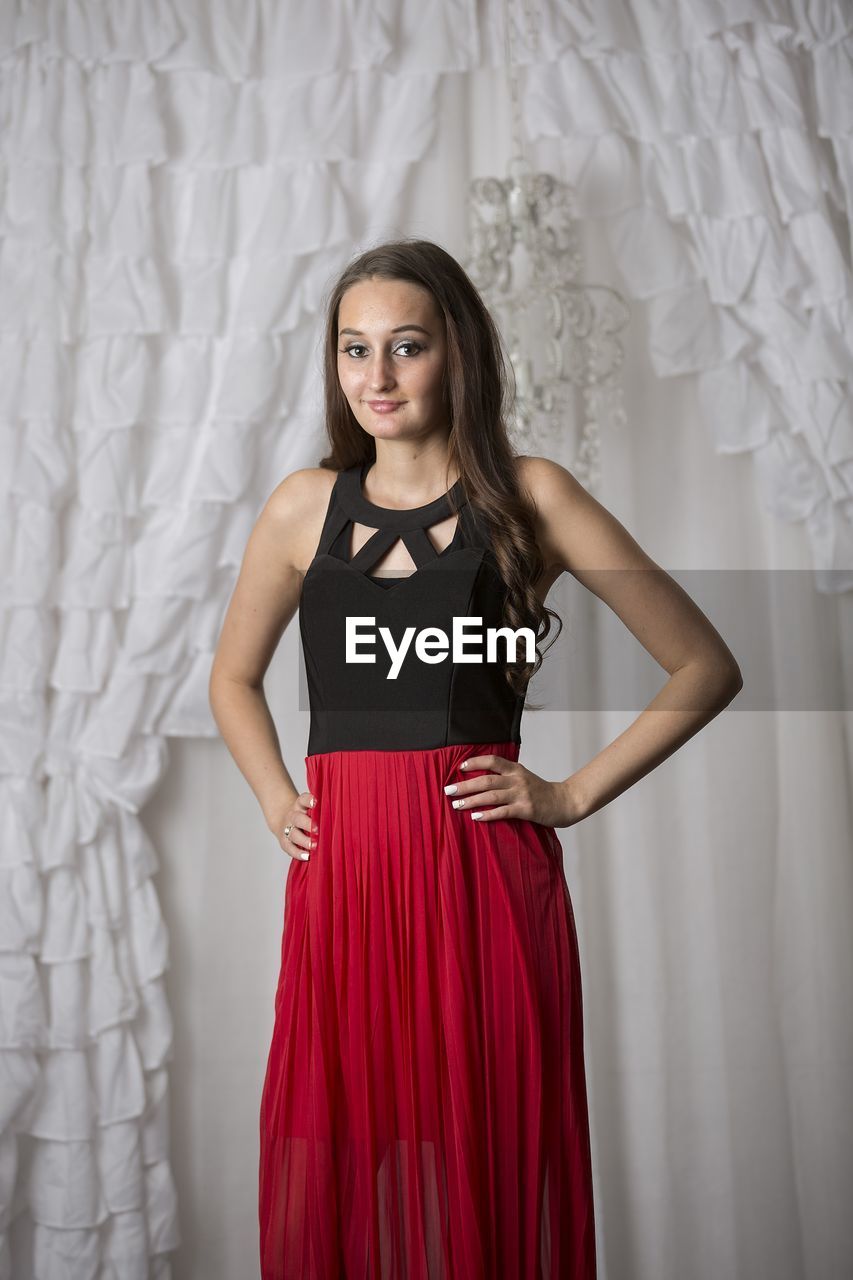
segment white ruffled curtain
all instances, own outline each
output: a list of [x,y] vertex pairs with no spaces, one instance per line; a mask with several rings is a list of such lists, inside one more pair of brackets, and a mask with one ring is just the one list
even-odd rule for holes
[[533,138],[559,140],[558,152],[577,191],[580,216],[601,219],[626,294],[648,302],[650,360],[658,377],[694,375],[705,423],[718,452],[752,452],[758,501],[781,520],[804,522],[820,589],[853,587],[853,405],[851,398],[850,210],[853,205],[853,7],[846,3],[779,3],[772,0],[685,3],[589,5],[589,26],[580,26],[578,6],[546,5],[546,57],[526,83],[526,120]]
[[[168,769],[167,740],[216,735],[206,696],[211,654],[252,523],[276,480],[322,450],[318,339],[323,292],[355,248],[386,234],[428,233],[411,208],[420,169],[448,144],[437,132],[442,93],[503,60],[502,6],[448,1],[348,5],[197,0],[83,4],[9,2],[0,8],[0,105],[3,189],[0,252],[0,482],[3,492],[2,708],[0,904],[0,1280],[167,1280],[181,1236],[168,1130],[173,1028],[163,986],[170,950],[154,880],[160,862],[137,817]],[[521,2],[512,1],[530,157],[576,186],[578,215],[602,231],[613,258],[612,283],[646,306],[649,360],[659,378],[692,377],[715,450],[752,454],[755,503],[806,530],[819,590],[853,586],[853,425],[847,383],[851,366],[850,247],[853,14],[845,3],[624,3],[620,0],[537,4],[539,43],[532,47]],[[851,1257],[837,1208],[818,1205],[812,1183],[799,1188],[803,1267],[784,1276],[825,1280]],[[817,1174],[827,1113],[797,1084],[812,1061],[805,1052],[788,1057],[795,1150]],[[851,1059],[849,1027],[832,1004],[813,1017],[835,1102]],[[600,1230],[628,1230],[632,1200],[612,1192],[602,1161]],[[670,1255],[636,1250],[631,1280],[683,1277]],[[788,1015],[809,1002],[780,938]],[[835,1141],[832,1169],[850,1177],[850,1152]],[[463,208],[464,180],[440,192]],[[847,885],[835,861],[822,884]],[[689,1280],[711,1276],[707,1253]],[[637,1200],[648,1231],[655,1204]],[[483,171],[472,151],[463,179]]]

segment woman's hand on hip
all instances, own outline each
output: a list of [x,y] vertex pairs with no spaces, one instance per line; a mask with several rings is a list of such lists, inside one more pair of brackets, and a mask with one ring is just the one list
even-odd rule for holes
[[[472,820],[484,822],[507,818],[531,820],[550,827],[565,827],[577,822],[582,815],[575,811],[566,783],[547,781],[518,762],[499,755],[472,756],[459,764],[459,779],[445,787],[449,803],[464,812],[469,811]],[[487,770],[484,774],[475,778],[467,777],[471,769]]]

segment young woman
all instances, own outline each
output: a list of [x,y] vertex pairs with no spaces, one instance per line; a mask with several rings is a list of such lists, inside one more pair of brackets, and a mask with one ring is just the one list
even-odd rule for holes
[[[214,661],[209,695],[218,726],[290,863],[273,1033],[261,1103],[259,1213],[262,1280],[554,1278],[588,1280],[595,1275],[595,1235],[583,1039],[581,977],[573,913],[556,829],[581,821],[649,772],[726,706],[741,686],[740,670],[724,642],[696,605],[565,468],[544,458],[514,456],[506,434],[506,367],[494,322],[461,265],[431,241],[403,240],[369,250],[344,270],[327,303],[325,403],[330,452],[317,467],[292,472],[272,493],[250,538]],[[565,570],[604,600],[671,676],[657,696],[621,736],[569,777],[546,781],[518,762],[526,684],[543,657],[534,644],[550,631],[547,590]],[[298,606],[311,705],[305,791],[299,793],[283,760],[262,684],[269,660]],[[487,629],[532,630],[534,654],[486,645]]]

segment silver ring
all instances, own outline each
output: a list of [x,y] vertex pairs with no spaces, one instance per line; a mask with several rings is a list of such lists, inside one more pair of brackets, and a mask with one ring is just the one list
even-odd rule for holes
[[292,829],[295,824],[288,824],[284,829],[283,835],[285,839],[289,838]]

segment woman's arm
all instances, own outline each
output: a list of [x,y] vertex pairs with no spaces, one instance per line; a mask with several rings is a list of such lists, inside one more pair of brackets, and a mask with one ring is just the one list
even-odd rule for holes
[[316,522],[317,502],[316,471],[301,469],[286,477],[271,494],[249,538],[237,582],[228,607],[214,657],[209,684],[209,704],[224,741],[259,802],[270,830],[279,836],[282,816],[292,807],[298,793],[284,763],[278,737],[263,688],[263,678],[282,635],[299,606],[303,573],[304,538]]
[[622,525],[564,467],[543,457],[526,458],[522,482],[536,510],[537,537],[547,562],[568,571],[610,607],[670,677],[656,696],[623,733],[562,783],[576,820],[597,811],[657,766],[726,707],[744,685],[736,659],[710,621],[676,581],[650,559]]

